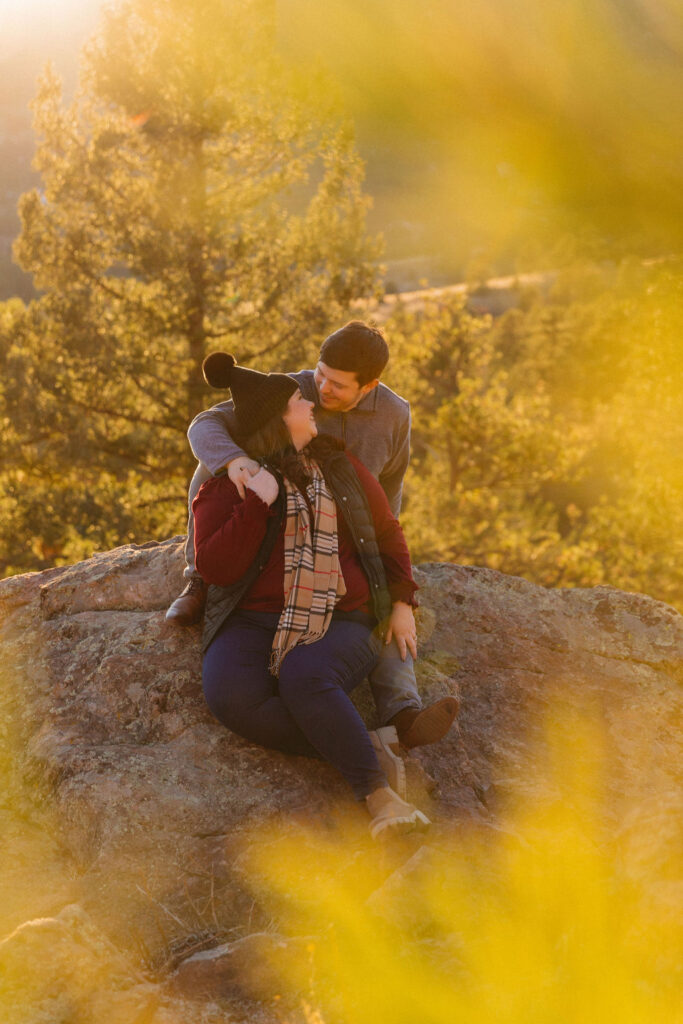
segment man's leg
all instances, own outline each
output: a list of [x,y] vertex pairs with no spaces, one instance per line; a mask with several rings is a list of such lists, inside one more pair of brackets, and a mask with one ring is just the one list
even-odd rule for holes
[[202,484],[211,477],[211,472],[199,462],[191,481],[188,493],[188,514],[187,537],[185,547],[185,556],[186,564],[183,573],[187,583],[180,595],[173,601],[166,614],[166,620],[182,626],[192,625],[201,618],[205,606],[207,587],[195,568],[194,535],[194,519],[192,511],[192,503]]
[[379,661],[368,677],[372,694],[377,708],[377,717],[381,726],[388,724],[397,713],[407,708],[420,710],[422,706],[415,675],[413,659],[408,650],[406,660],[402,662],[396,642],[393,640],[388,646],[381,641]]
[[383,644],[378,663],[368,678],[377,709],[378,720],[383,725],[392,724],[396,729],[400,743],[407,748],[429,744],[439,740],[445,736],[457,714],[459,701],[454,697],[446,697],[423,709],[416,682],[413,660],[409,650],[403,662],[396,643],[393,639],[389,645]]

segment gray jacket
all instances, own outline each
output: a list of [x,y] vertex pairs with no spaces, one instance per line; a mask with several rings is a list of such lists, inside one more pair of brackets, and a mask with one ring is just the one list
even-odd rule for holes
[[[400,511],[403,479],[410,457],[410,408],[408,402],[381,383],[361,399],[357,406],[345,413],[327,411],[319,405],[313,370],[303,370],[291,375],[297,382],[304,397],[316,403],[315,416],[319,431],[344,441],[347,447],[376,477],[386,493],[392,512],[397,519]],[[232,440],[231,431],[234,427],[232,401],[226,401],[198,414],[189,426],[188,437],[194,455],[211,473],[216,474],[223,470],[228,462],[246,453]]]

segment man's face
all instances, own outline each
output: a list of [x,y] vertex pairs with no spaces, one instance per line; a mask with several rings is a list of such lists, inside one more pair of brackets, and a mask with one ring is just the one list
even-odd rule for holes
[[314,372],[314,379],[321,406],[326,410],[344,412],[354,408],[366,393],[373,389],[378,384],[376,379],[360,387],[355,372],[334,369],[319,361]]

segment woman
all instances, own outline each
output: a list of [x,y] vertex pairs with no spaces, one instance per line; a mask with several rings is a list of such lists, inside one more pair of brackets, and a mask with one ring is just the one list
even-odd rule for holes
[[400,789],[402,764],[388,745],[396,736],[392,728],[369,734],[348,695],[376,664],[380,641],[372,630],[391,613],[392,600],[412,602],[415,590],[406,543],[379,484],[365,468],[330,438],[318,438],[312,403],[302,397],[295,380],[283,374],[264,374],[236,365],[233,356],[217,352],[204,361],[204,376],[213,387],[231,387],[236,430],[245,451],[262,465],[250,480],[244,501],[227,476],[206,481],[194,501],[196,566],[210,586],[205,617],[203,676],[204,693],[212,713],[230,729],[249,740],[293,754],[322,757],[337,767],[369,810],[373,837],[386,829],[428,824],[428,819],[389,785],[387,771]]

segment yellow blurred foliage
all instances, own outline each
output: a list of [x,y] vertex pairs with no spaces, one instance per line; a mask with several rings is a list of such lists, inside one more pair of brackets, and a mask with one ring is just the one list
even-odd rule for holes
[[[409,181],[395,182],[393,215],[431,219],[431,236],[426,248],[462,256],[473,243],[523,259],[523,248],[546,250],[568,232],[597,231],[610,242],[634,241],[655,246],[679,243],[683,217],[682,167],[679,156],[683,110],[683,14],[673,0],[638,0],[627,5],[613,0],[535,2],[531,0],[482,0],[475,5],[458,0],[436,0],[428,5],[412,0],[396,4],[386,0],[338,0],[317,7],[303,0],[284,0],[280,28],[287,49],[305,63],[317,59],[333,72],[370,148],[386,146],[394,156],[405,157]],[[388,180],[396,173],[387,157]]]
[[[365,836],[361,816],[339,817],[334,827],[259,833],[249,841],[253,886],[280,901],[280,915],[294,933],[310,935],[309,956],[293,967],[290,960],[282,990],[300,994],[310,1024],[372,1024],[376,1022],[446,1024],[476,1020],[485,1024],[559,1024],[618,1021],[622,1024],[671,1024],[682,1019],[683,930],[681,895],[670,875],[683,867],[680,846],[672,857],[664,830],[657,853],[645,874],[630,848],[610,826],[606,775],[610,772],[600,734],[589,720],[562,719],[550,726],[544,795],[524,806],[510,806],[493,828],[460,821],[439,827],[415,846],[407,839],[373,845]],[[677,902],[662,903],[658,887],[677,893]],[[647,763],[646,743],[640,753]]]

